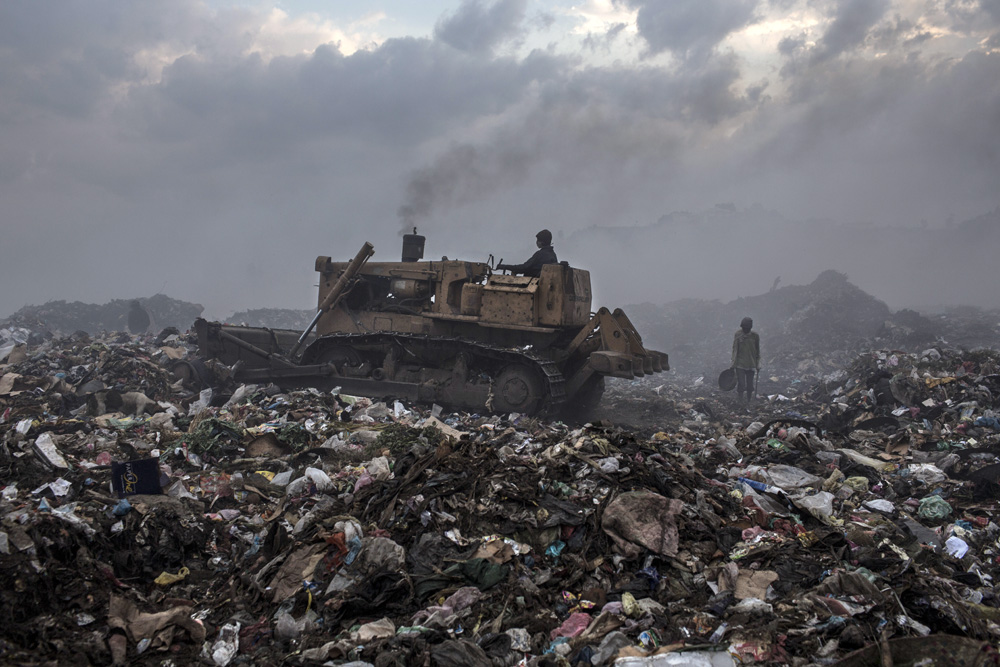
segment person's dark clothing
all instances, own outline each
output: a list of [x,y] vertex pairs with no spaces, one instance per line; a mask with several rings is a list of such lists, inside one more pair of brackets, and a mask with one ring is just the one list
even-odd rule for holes
[[500,264],[497,268],[501,270],[505,269],[517,274],[522,274],[529,277],[539,277],[542,266],[549,264],[559,264],[554,249],[551,245],[547,245],[536,251],[525,263],[517,265]]
[[738,369],[758,369],[760,365],[760,344],[759,335],[755,332],[749,331],[745,331],[741,328],[735,332],[732,353],[732,366]]
[[150,319],[149,315],[141,305],[137,302],[132,302],[128,317],[128,325],[129,331],[133,334],[138,334],[145,333],[150,325]]
[[754,383],[756,371],[752,369],[736,368],[737,390],[738,393],[741,397],[745,392],[747,397],[751,396],[754,390]]
[[752,331],[752,319],[744,318],[734,336],[732,352],[732,366],[735,371],[737,382],[737,393],[741,400],[750,401],[754,391],[754,382],[760,366],[760,344],[759,335]]

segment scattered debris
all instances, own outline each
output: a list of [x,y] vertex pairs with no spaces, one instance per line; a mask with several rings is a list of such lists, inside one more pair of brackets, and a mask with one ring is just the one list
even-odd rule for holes
[[[196,388],[179,368],[195,364],[191,334],[42,336],[28,326],[3,330],[0,347],[13,342],[0,365],[0,607],[3,611],[0,660],[14,664],[60,664],[639,665],[862,665],[890,655],[898,666],[932,658],[939,664],[996,664],[1000,621],[1000,352],[936,344],[875,347],[823,347],[825,333],[802,324],[804,357],[795,364],[792,353],[756,403],[745,409],[717,386],[714,375],[609,383],[601,411],[587,425],[509,415],[486,416],[314,390],[284,392],[272,385]],[[762,327],[764,355],[782,356]]]

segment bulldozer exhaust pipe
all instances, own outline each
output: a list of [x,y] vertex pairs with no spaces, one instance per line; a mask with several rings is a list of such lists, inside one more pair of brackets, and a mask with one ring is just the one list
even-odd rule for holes
[[402,262],[416,262],[422,259],[424,255],[424,251],[425,237],[417,234],[415,226],[412,234],[404,234],[403,241],[401,258]]

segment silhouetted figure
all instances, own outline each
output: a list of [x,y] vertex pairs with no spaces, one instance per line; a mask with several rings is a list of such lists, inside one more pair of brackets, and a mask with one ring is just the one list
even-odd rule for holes
[[740,325],[740,329],[735,333],[732,351],[732,365],[735,371],[737,382],[737,389],[741,402],[745,404],[749,403],[754,391],[755,375],[759,372],[760,364],[760,343],[758,334],[751,331],[753,323],[751,317],[744,317]]
[[141,334],[146,332],[150,324],[150,316],[138,301],[132,301],[128,315],[128,327],[131,334]]
[[781,280],[780,276],[776,277],[770,289],[771,292],[775,291],[777,288]]
[[522,274],[529,277],[539,277],[542,265],[559,263],[551,243],[553,238],[550,230],[544,229],[536,234],[536,245],[538,249],[523,265],[497,264],[497,270],[508,270],[515,274]]

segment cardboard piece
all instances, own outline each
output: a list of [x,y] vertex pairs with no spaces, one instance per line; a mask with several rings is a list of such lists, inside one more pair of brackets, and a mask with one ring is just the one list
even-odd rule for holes
[[433,427],[440,431],[444,435],[448,438],[457,442],[460,440],[464,433],[452,427],[433,416],[426,419],[422,426],[425,427]]
[[735,597],[740,600],[748,598],[766,599],[766,592],[769,585],[778,579],[778,575],[776,572],[767,570],[754,570],[744,569],[740,571],[736,582]]

